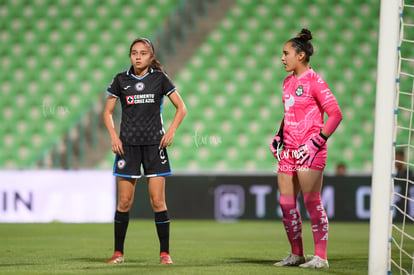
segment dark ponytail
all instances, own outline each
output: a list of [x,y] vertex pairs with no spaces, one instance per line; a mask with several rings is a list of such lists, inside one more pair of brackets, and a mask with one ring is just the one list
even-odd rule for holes
[[163,73],[167,74],[165,70],[161,64],[155,57],[154,55],[154,58],[151,63],[150,66],[151,68],[162,71]]
[[314,52],[313,44],[309,41],[313,38],[311,31],[305,28],[303,28],[299,34],[295,37],[287,41],[292,43],[292,47],[295,48],[296,52],[299,53],[303,51],[305,54],[305,58],[306,62],[310,62],[310,56],[312,56]]

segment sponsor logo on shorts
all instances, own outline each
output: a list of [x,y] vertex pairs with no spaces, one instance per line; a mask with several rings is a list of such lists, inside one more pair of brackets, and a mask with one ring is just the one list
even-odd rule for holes
[[122,159],[118,161],[117,164],[117,165],[119,169],[123,169],[125,166],[126,165],[126,161]]
[[167,161],[164,149],[160,147],[159,148],[159,155],[161,160],[161,164],[165,164]]

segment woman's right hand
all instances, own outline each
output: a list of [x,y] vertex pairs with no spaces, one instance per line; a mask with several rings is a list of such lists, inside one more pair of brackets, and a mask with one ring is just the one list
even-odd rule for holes
[[122,141],[121,141],[119,137],[113,137],[111,140],[111,146],[112,150],[115,154],[122,155],[124,154]]
[[270,144],[270,150],[275,157],[279,159],[279,155],[282,149],[284,144],[283,139],[283,133],[280,129],[278,132],[272,140]]

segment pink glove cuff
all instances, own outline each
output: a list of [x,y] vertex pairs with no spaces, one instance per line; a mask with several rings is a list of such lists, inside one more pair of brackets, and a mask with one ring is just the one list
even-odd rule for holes
[[325,137],[321,132],[319,135],[315,135],[315,136],[311,138],[311,140],[316,147],[320,149],[326,142],[327,141],[327,137]]

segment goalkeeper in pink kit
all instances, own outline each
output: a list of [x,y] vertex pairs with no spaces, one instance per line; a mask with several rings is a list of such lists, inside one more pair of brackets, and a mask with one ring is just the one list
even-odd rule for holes
[[[300,34],[287,42],[283,48],[283,54],[281,59],[287,72],[294,72],[284,80],[283,88],[284,117],[276,136],[271,140],[270,149],[274,156],[279,160],[278,175],[278,184],[280,195],[279,201],[283,214],[283,221],[291,247],[291,253],[284,259],[274,264],[276,266],[298,266],[304,268],[328,268],[327,252],[328,230],[328,220],[321,199],[322,179],[327,157],[327,148],[326,141],[333,133],[342,119],[342,114],[337,102],[326,83],[309,65],[310,57],[313,53],[313,47],[311,43],[312,32],[303,28]],[[298,193],[302,191],[305,206],[310,216],[315,249],[315,255],[307,262],[304,254],[302,235],[302,221],[297,206]],[[324,117],[325,112],[329,116],[324,124]]]

